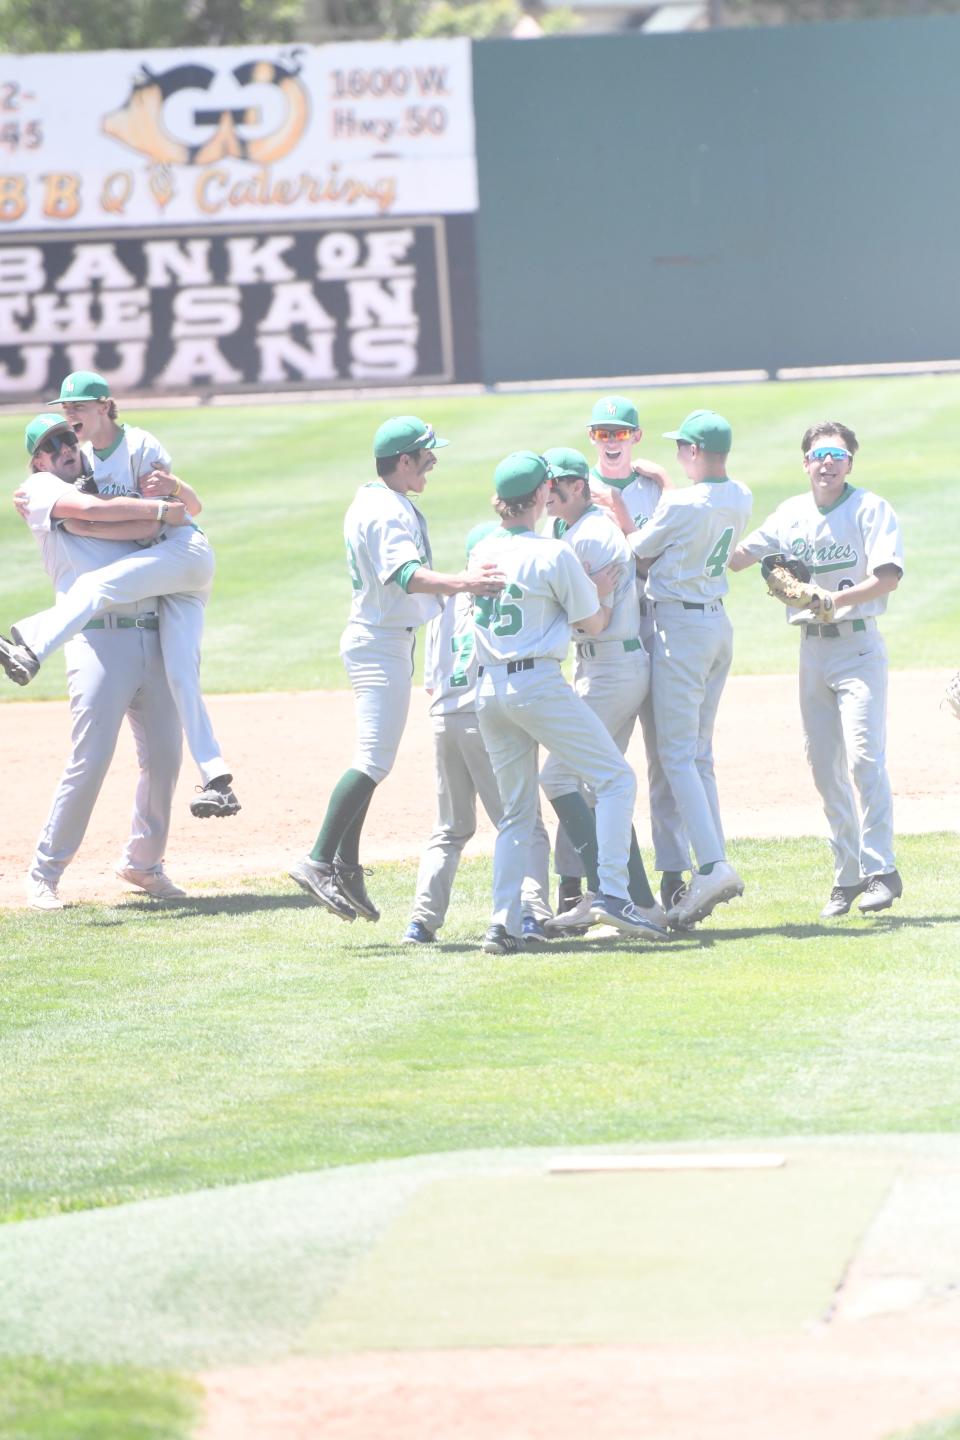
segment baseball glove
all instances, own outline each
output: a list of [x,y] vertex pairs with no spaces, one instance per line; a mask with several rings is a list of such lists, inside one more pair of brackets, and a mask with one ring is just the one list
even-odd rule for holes
[[956,672],[946,686],[942,703],[951,711],[956,718],[960,719],[960,672]]
[[808,610],[819,618],[828,621],[832,620],[834,615],[834,595],[814,583],[809,568],[799,558],[777,553],[764,556],[761,562],[761,569],[770,595],[792,609]]

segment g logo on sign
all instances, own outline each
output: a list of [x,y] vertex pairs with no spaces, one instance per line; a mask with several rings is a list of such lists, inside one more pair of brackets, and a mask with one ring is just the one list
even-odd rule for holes
[[227,158],[246,160],[265,166],[290,153],[305,132],[310,116],[310,103],[294,50],[287,63],[265,60],[245,62],[229,72],[218,72],[204,65],[185,64],[155,75],[145,64],[133,83],[126,104],[102,118],[102,131],[157,164],[203,166]]

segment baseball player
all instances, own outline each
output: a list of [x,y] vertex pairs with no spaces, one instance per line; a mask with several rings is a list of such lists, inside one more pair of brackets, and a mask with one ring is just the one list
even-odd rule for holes
[[[133,732],[140,771],[129,838],[116,872],[122,879],[157,899],[172,899],[186,894],[165,874],[163,863],[173,797],[181,760],[182,730],[165,674],[160,646],[157,597],[145,597],[93,620],[65,646],[72,727],[72,752],[59,783],[27,877],[27,902],[39,911],[63,909],[58,887],[64,870],[79,849],[112,757],[125,714]],[[76,488],[84,475],[78,438],[61,415],[46,413],[35,417],[26,428],[26,446],[32,469],[17,494],[17,506],[37,539],[45,567],[58,594],[66,593],[76,578],[134,550],[134,541],[158,533],[155,504],[143,499],[100,500]],[[112,520],[117,539],[92,538],[71,530],[95,510],[105,531]]]
[[[414,944],[433,944],[447,914],[452,886],[463,850],[476,831],[476,804],[478,795],[493,825],[499,825],[503,812],[496,780],[479,728],[476,709],[477,667],[472,595],[462,594],[451,599],[425,629],[424,684],[430,694],[437,782],[438,821],[421,858],[410,922],[402,940]],[[552,917],[548,902],[549,838],[539,815],[534,832],[534,846],[522,884],[523,913],[522,932],[526,945],[541,943],[548,938],[543,924]],[[466,541],[468,561],[473,547],[498,526],[495,520],[473,527]]]
[[356,700],[357,744],[353,763],[335,787],[313,850],[290,869],[289,875],[313,898],[344,921],[380,919],[380,913],[367,892],[359,854],[360,835],[374,791],[393,767],[409,709],[416,629],[440,613],[443,597],[468,593],[491,597],[503,587],[492,566],[475,573],[447,574],[434,571],[426,521],[411,497],[421,494],[437,461],[435,451],[449,443],[417,416],[402,415],[386,420],[375,433],[373,449],[378,479],[361,486],[345,517],[344,532],[353,597],[349,620],[341,638],[341,653]]
[[598,716],[569,688],[559,669],[568,649],[571,625],[584,640],[599,636],[611,622],[615,576],[603,571],[589,579],[570,544],[534,532],[546,506],[549,471],[543,456],[526,451],[511,454],[497,466],[494,476],[496,509],[502,525],[473,552],[501,569],[506,583],[497,598],[475,605],[477,655],[483,670],[477,699],[480,726],[498,782],[503,808],[494,854],[493,917],[482,944],[485,953],[515,953],[520,947],[522,915],[519,876],[531,843],[537,811],[537,748],[541,743],[570,773],[581,778],[596,795],[599,891],[591,905],[590,918],[642,939],[662,939],[666,932],[631,903],[628,890],[628,858],[636,781],[631,769]]
[[884,499],[849,482],[859,442],[850,427],[831,421],[813,424],[800,442],[810,490],[784,502],[736,548],[729,568],[739,571],[773,552],[801,558],[819,586],[832,593],[832,612],[825,621],[811,619],[809,611],[788,608],[787,619],[800,630],[799,696],[806,754],[830,829],[836,880],[821,917],[832,918],[847,914],[857,896],[859,911],[868,914],[888,909],[903,891],[894,856],[892,798],[885,762],[887,681],[887,651],[876,624],[904,571],[902,539],[897,515]]
[[[171,458],[161,444],[145,430],[118,422],[116,402],[109,396],[108,382],[94,372],[78,371],[65,378],[58,402],[75,434],[84,442],[98,494],[105,497],[141,495],[155,501],[154,517],[161,522],[161,533],[149,546],[81,575],[54,607],[18,622],[11,630],[12,642],[0,636],[0,664],[11,679],[24,686],[33,678],[43,660],[100,613],[151,596],[160,596],[160,642],[168,679],[192,755],[198,766],[203,784],[189,806],[196,818],[234,816],[241,807],[231,787],[232,775],[220,751],[200,690],[200,657],[205,607],[212,587],[214,556],[208,540],[189,518],[202,508],[194,490],[170,473]],[[101,533],[86,520],[77,523],[91,539]],[[181,505],[189,513],[179,520]],[[91,511],[95,527],[98,511]]]
[[[666,471],[650,459],[635,458],[633,451],[643,435],[636,406],[627,398],[613,395],[600,398],[593,407],[588,434],[596,450],[596,462],[591,471],[591,489],[595,502],[608,508],[626,536],[643,527],[651,518],[664,492],[672,487]],[[641,706],[640,719],[646,757],[651,827],[656,869],[661,873],[661,899],[665,909],[672,908],[684,883],[684,872],[690,868],[690,847],[673,793],[663,771],[659,755],[651,690]],[[651,658],[654,650],[654,608],[645,591],[645,576],[639,576],[640,635]]]
[[732,628],[722,602],[728,588],[726,568],[747,524],[752,502],[749,489],[727,475],[727,458],[732,445],[731,425],[715,412],[700,409],[687,416],[678,430],[666,434],[677,442],[677,460],[692,484],[663,495],[651,520],[627,538],[637,558],[649,563],[646,591],[654,606],[655,627],[652,678],[653,705],[660,759],[696,856],[697,870],[667,915],[677,926],[690,926],[710,914],[716,905],[743,893],[743,883],[726,857],[713,764],[712,737],[718,705],[732,659]]
[[[589,576],[615,566],[611,618],[602,633],[593,640],[577,640],[573,689],[602,722],[624,755],[650,684],[650,661],[639,635],[640,613],[632,551],[611,516],[592,503],[589,462],[574,449],[556,448],[544,453],[550,474],[546,510],[554,519],[554,535],[571,546]],[[595,820],[589,815],[590,830],[584,832],[578,778],[552,753],[541,771],[540,784],[562,821],[557,840],[557,863],[562,889],[570,886],[571,865],[565,854],[579,842],[588,869],[588,892],[575,905],[546,923],[547,934],[563,933],[588,922],[597,887]],[[630,899],[639,911],[665,930],[665,915],[651,893],[635,834],[631,829],[628,887]],[[565,826],[572,838],[564,840]]]

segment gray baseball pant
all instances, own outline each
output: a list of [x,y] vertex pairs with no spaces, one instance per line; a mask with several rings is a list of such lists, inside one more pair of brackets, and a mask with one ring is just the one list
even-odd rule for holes
[[66,644],[65,654],[72,727],[72,749],[42,831],[29,874],[56,886],[81,844],[115,750],[120,727],[126,715],[133,733],[140,770],[129,836],[119,866],[155,874],[161,869],[167,842],[173,797],[181,762],[182,733],[178,714],[166,679],[157,631],[111,628],[80,635]]
[[[437,790],[437,822],[421,857],[411,918],[435,933],[443,924],[449,907],[452,887],[464,847],[476,831],[476,803],[478,796],[491,822],[499,827],[503,809],[497,784],[475,712],[457,711],[433,717]],[[543,921],[553,915],[548,902],[549,837],[538,813],[534,829],[533,848],[523,872],[521,895],[523,912]]]

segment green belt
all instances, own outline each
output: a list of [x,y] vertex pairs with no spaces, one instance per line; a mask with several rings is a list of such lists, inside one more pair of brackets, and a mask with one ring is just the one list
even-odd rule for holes
[[104,618],[90,620],[83,628],[85,631],[94,630],[103,630],[109,628],[129,629],[134,628],[153,631],[159,630],[159,618],[155,613],[142,616],[113,616],[112,624],[108,626]]
[[[577,650],[580,655],[589,658],[596,658],[597,650],[605,644],[614,644],[618,642],[577,642]],[[620,642],[624,651],[628,653],[639,651],[643,648],[643,642],[638,637]]]
[[[803,622],[803,632],[805,638],[840,638],[844,632],[840,628],[839,623],[815,624]],[[857,633],[866,631],[867,627],[865,620],[856,619],[851,622],[851,633]]]

